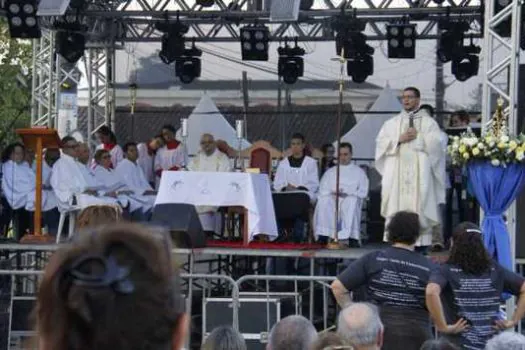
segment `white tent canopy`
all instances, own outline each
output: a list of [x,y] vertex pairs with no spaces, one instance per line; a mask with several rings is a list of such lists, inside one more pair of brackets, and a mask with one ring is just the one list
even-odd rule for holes
[[[342,142],[350,142],[353,147],[353,158],[368,159],[374,159],[376,143],[375,141],[381,127],[385,121],[393,117],[393,114],[377,113],[370,113],[364,117],[350,130],[342,137]],[[395,92],[387,85],[378,96],[376,100],[370,108],[368,112],[395,111],[401,111],[402,106]],[[337,147],[337,139],[333,144]]]
[[[189,155],[195,155],[200,149],[200,139],[203,133],[207,133],[212,134],[216,140],[221,140],[225,141],[232,147],[236,149],[239,145],[235,130],[228,122],[220,112],[213,101],[208,95],[204,94],[195,108],[192,112],[188,119],[188,126],[187,151]],[[241,147],[244,149],[252,145],[247,140],[243,139]],[[177,132],[177,138],[181,140],[181,128]]]

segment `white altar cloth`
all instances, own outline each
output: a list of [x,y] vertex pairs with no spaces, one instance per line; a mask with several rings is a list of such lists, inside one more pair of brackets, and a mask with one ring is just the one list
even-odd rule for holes
[[191,204],[197,206],[241,206],[247,209],[248,215],[248,240],[252,241],[254,236],[261,234],[268,235],[271,240],[277,238],[278,233],[269,177],[265,174],[238,173],[226,172],[196,172],[174,171],[163,171],[155,204],[167,204],[178,203]]

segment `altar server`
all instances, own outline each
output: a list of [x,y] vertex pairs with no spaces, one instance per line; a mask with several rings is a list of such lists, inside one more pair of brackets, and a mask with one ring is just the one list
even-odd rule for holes
[[318,167],[316,160],[311,157],[305,155],[305,139],[302,134],[296,133],[292,136],[291,143],[292,156],[285,158],[279,163],[275,176],[273,186],[276,191],[307,191],[312,202],[315,202],[319,186]]
[[115,170],[111,168],[111,158],[109,152],[102,150],[97,150],[94,157],[96,164],[95,168],[93,170],[96,180],[101,183],[105,191],[112,196],[116,197],[123,208],[127,208],[129,205],[129,212],[133,214],[136,211],[145,212],[151,209],[151,202],[146,198],[136,198],[132,189],[127,186],[123,178],[121,178]]
[[163,147],[158,150],[155,156],[154,169],[156,176],[157,186],[160,181],[163,170],[179,170],[185,167],[186,163],[186,155],[182,145],[175,137],[176,129],[171,125],[165,125],[162,129],[162,134],[165,144]]
[[[203,134],[200,141],[201,149],[195,157],[193,157],[188,166],[188,171],[213,172],[227,172],[231,171],[231,166],[228,156],[218,150],[214,137],[210,134]],[[215,232],[220,233],[221,225],[220,217],[217,213],[218,208],[209,206],[197,206],[197,211],[204,231]]]
[[96,133],[100,143],[97,147],[97,150],[101,149],[105,150],[109,152],[111,157],[111,167],[115,169],[118,164],[123,158],[123,152],[121,147],[117,144],[117,140],[115,135],[108,126],[104,125],[98,129]]
[[191,160],[188,166],[188,170],[193,171],[216,172],[231,172],[231,165],[228,156],[220,151],[219,150],[213,136],[207,133],[202,135],[200,143],[202,149]]
[[153,208],[157,192],[153,190],[153,189],[147,180],[142,169],[138,163],[138,152],[136,143],[131,142],[126,144],[123,149],[125,154],[125,159],[120,162],[119,165],[115,171],[118,178],[122,180],[127,187],[133,191],[133,197],[143,203],[142,209],[145,214]]
[[[350,245],[360,244],[361,212],[362,204],[368,193],[369,185],[369,181],[364,171],[358,166],[351,163],[352,151],[352,145],[349,143],[341,143],[339,147],[340,177],[338,190],[336,184],[337,167],[333,167],[327,170],[321,180],[319,194],[314,216],[314,232],[317,237],[321,236],[334,238],[334,234],[337,228],[338,234],[338,239],[343,240],[351,239]],[[339,193],[339,206],[338,227],[335,226],[335,204],[337,190]]]
[[67,136],[62,139],[62,154],[58,161],[54,164],[51,177],[51,185],[58,201],[58,207],[60,211],[67,211],[76,205],[82,208],[92,205],[118,205],[116,198],[107,196],[99,184],[96,184],[93,176],[89,172],[86,166],[80,163],[76,160],[78,147],[78,143],[73,137]]
[[[445,155],[441,142],[441,136],[438,124],[423,110],[419,110],[420,98],[420,93],[418,89],[413,87],[404,88],[402,99],[404,110],[398,115],[386,121],[381,128],[376,140],[375,167],[382,176],[381,214],[386,220],[387,226],[391,216],[400,211],[410,211],[418,214],[421,226],[423,231],[417,242],[417,246],[429,246],[433,243],[431,229],[440,222],[438,203],[444,202],[445,184],[441,166]],[[383,238],[387,239],[387,230]]]
[[[142,169],[147,180],[150,184],[154,184],[155,182],[154,162],[156,153],[160,148],[164,146],[164,140],[162,135],[158,135],[147,142],[137,144],[138,156],[137,163]],[[123,153],[126,153],[125,149]]]

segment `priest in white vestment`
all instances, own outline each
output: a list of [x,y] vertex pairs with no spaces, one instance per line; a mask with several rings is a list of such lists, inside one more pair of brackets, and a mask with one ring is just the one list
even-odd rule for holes
[[58,201],[58,207],[61,212],[65,212],[77,207],[82,209],[91,205],[119,205],[116,198],[105,196],[106,192],[96,183],[94,177],[89,172],[87,167],[76,160],[77,155],[78,143],[73,137],[67,136],[62,139],[62,155],[53,166],[51,178],[51,185]]
[[[231,172],[231,164],[227,155],[218,150],[214,137],[210,134],[203,134],[200,141],[201,149],[191,160],[188,165],[187,170],[191,171],[208,172]],[[220,217],[217,213],[217,208],[209,206],[197,206],[197,211],[204,231],[213,231],[219,233],[221,229],[220,224],[221,222]]]
[[134,212],[138,211],[142,213],[148,212],[152,207],[152,202],[148,197],[136,196],[134,190],[127,186],[125,182],[114,169],[111,168],[111,157],[108,151],[104,150],[97,150],[94,157],[96,165],[93,171],[96,180],[103,186],[103,190],[107,192],[108,195],[116,197],[123,208],[127,208],[132,215]]
[[387,224],[392,216],[399,211],[410,211],[418,213],[422,228],[422,233],[417,243],[418,246],[430,246],[432,242],[432,227],[440,223],[440,217],[438,203],[444,202],[445,184],[441,166],[445,155],[441,142],[441,136],[439,127],[435,120],[430,117],[425,110],[418,110],[420,102],[420,93],[418,89],[411,87],[404,89],[402,101],[404,110],[398,115],[386,121],[383,125],[376,139],[375,167],[382,176],[381,205],[381,214],[386,220]]
[[128,189],[132,189],[133,193],[132,197],[143,203],[142,208],[144,214],[151,211],[155,202],[157,192],[153,190],[150,184],[147,180],[143,170],[138,163],[138,151],[136,143],[131,142],[126,144],[123,149],[126,158],[120,162],[115,171],[118,178],[122,180]]
[[160,181],[162,174],[162,172],[166,170],[177,171],[185,168],[187,164],[187,156],[183,144],[178,141],[175,136],[176,132],[175,128],[171,125],[165,125],[162,129],[162,134],[165,144],[162,148],[158,149],[155,156],[154,165],[154,171],[156,175],[156,186],[160,185]]
[[[350,240],[360,246],[361,241],[361,212],[363,201],[367,198],[369,187],[369,181],[365,172],[358,166],[351,163],[352,153],[352,145],[349,143],[342,143],[339,147],[340,176],[339,179],[339,190],[336,186],[337,167],[335,166],[328,169],[321,179],[319,193],[314,215],[314,233],[317,239],[321,236],[333,239],[337,229],[339,240]],[[335,215],[336,193],[339,192],[338,222],[336,228]]]

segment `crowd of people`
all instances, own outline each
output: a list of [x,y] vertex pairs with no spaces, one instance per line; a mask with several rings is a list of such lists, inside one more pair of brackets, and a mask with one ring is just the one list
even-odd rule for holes
[[[290,315],[277,321],[269,332],[266,350],[327,350],[344,349],[367,350],[388,349],[419,350],[446,350],[469,349],[504,350],[525,349],[525,336],[513,331],[525,312],[525,279],[503,268],[489,258],[482,242],[480,229],[472,223],[461,223],[453,233],[450,260],[438,267],[414,249],[421,227],[416,213],[398,212],[389,223],[389,236],[391,247],[371,253],[353,262],[336,279],[331,286],[334,296],[341,307],[335,329],[317,330],[312,322],[301,315]],[[184,349],[190,329],[189,316],[185,311],[185,300],[177,267],[171,253],[172,244],[169,234],[156,228],[129,223],[111,206],[91,206],[83,210],[73,240],[58,250],[47,264],[38,293],[35,313],[39,347],[43,350],[95,349],[110,350]],[[223,324],[203,337],[201,350],[247,350],[249,346],[243,335],[229,324]],[[511,320],[501,318],[500,308],[502,292],[518,296],[517,307]],[[366,298],[362,301],[352,300],[352,292],[361,287],[366,289]],[[437,332],[431,330],[431,319]]]

